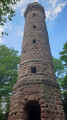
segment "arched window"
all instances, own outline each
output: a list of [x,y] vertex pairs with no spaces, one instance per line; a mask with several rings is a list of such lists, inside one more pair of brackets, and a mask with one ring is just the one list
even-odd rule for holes
[[34,100],[31,100],[27,102],[24,108],[25,114],[25,119],[23,120],[41,120],[41,111],[40,106],[38,102]]

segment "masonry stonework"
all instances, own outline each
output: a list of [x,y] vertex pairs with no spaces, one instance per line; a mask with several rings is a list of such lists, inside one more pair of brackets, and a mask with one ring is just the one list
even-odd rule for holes
[[[43,6],[36,2],[29,4],[28,5],[25,11],[25,24],[23,40],[21,57],[20,61],[20,65],[18,75],[17,83],[14,85],[11,99],[10,110],[8,120],[48,120],[65,120],[63,108],[63,105],[61,99],[60,90],[59,86],[56,81],[52,60],[52,59],[49,42],[48,34],[46,26],[45,18],[45,14]],[[32,67],[33,69],[35,68],[36,70],[37,71],[33,70],[33,73],[32,71]],[[32,41],[34,40],[35,42]],[[33,115],[34,113],[34,117]]]

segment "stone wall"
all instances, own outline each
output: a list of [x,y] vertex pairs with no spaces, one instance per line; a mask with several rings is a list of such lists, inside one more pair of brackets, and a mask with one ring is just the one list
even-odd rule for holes
[[37,85],[35,84],[27,84],[27,87],[26,84],[22,86],[22,84],[18,86],[15,87],[17,88],[14,88],[13,94],[11,100],[11,104],[10,111],[11,111],[9,115],[9,119],[7,120],[24,120],[25,118],[24,114],[25,115],[24,107],[27,102],[27,101],[31,101],[32,100],[36,101],[40,104],[41,112],[41,120],[65,120],[64,117],[63,107],[62,102],[60,98],[60,93],[58,85],[52,84],[54,85],[50,84],[49,84],[46,82],[45,84],[41,83]]

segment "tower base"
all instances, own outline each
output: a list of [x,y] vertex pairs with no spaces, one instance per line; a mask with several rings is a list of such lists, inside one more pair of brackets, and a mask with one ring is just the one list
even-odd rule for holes
[[33,119],[38,120],[65,120],[63,109],[63,107],[62,102],[60,97],[61,95],[60,96],[60,91],[59,87],[57,83],[53,84],[55,83],[50,83],[46,81],[42,81],[42,82],[39,83],[39,81],[37,84],[33,82],[31,83],[26,83],[28,84],[24,83],[24,85],[21,81],[20,83],[15,85],[13,89],[13,92],[11,100],[10,111],[8,120],[35,120]]

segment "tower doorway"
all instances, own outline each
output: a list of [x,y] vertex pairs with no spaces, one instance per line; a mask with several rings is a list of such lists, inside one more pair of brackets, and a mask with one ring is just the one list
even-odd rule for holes
[[26,104],[24,109],[25,113],[25,120],[41,120],[41,111],[39,103],[37,101],[31,100],[32,101],[28,101]]

